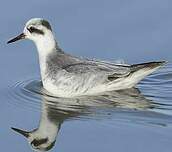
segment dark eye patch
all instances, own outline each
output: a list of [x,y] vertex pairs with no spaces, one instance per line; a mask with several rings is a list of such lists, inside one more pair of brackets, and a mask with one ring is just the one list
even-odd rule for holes
[[26,29],[31,33],[35,33],[39,34],[44,35],[44,32],[41,30],[31,26],[32,27]]
[[48,138],[43,138],[45,139],[38,139],[40,140],[34,139],[31,143],[31,145],[34,145],[36,147],[45,143],[48,141]]

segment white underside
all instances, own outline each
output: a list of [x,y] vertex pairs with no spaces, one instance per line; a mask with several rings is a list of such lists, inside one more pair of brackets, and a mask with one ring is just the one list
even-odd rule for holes
[[[146,69],[146,68],[139,70],[136,72],[127,77],[117,79],[108,83],[100,84],[93,82],[95,80],[91,79],[91,78],[86,81],[85,80],[85,84],[77,90],[73,89],[78,85],[79,85],[80,81],[76,81],[70,82],[74,79],[65,80],[67,79],[62,80],[64,79],[60,80],[65,82],[58,85],[54,85],[53,81],[49,79],[44,80],[43,84],[45,89],[50,93],[54,95],[54,96],[63,97],[72,97],[88,95],[94,95],[101,94],[104,92],[109,91],[126,89],[134,87],[134,86],[146,76],[157,70],[160,67],[157,67],[153,69]],[[70,81],[69,85],[66,85],[67,82],[66,81]],[[95,84],[97,85],[92,85]],[[92,81],[90,80],[94,80]]]

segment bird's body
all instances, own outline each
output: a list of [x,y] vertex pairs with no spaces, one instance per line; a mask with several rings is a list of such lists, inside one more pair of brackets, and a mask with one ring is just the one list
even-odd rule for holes
[[141,64],[137,69],[133,69],[137,66],[135,65],[126,65],[109,63],[107,62],[84,59],[73,57],[62,52],[55,51],[55,52],[49,54],[46,60],[46,68],[42,72],[42,80],[44,88],[53,94],[62,97],[71,97],[85,95],[89,95],[98,94],[107,91],[118,90],[125,89],[133,87],[142,79],[147,75],[151,73],[157,69],[161,64],[161,62],[148,63],[144,65]]
[[[131,88],[133,87],[141,80],[146,76],[157,70],[160,66],[164,64],[164,61],[160,62],[153,62],[133,65],[119,64],[101,61],[91,60],[72,56],[62,51],[58,45],[52,32],[50,24],[46,21],[42,19],[32,19],[26,23],[23,36],[21,33],[20,37],[24,36],[26,38],[33,40],[37,46],[39,57],[41,76],[44,88],[50,93],[56,96],[63,97],[71,97],[87,95],[94,95],[102,93],[106,91],[119,90]],[[19,37],[9,41],[9,43],[13,42],[19,39]]]

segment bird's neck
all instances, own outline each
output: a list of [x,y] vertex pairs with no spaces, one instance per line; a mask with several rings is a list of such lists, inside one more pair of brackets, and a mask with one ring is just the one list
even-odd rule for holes
[[43,37],[39,39],[37,39],[35,43],[38,51],[39,57],[39,58],[43,59],[47,57],[49,54],[55,52],[53,51],[57,51],[61,52],[62,51],[58,45],[53,35],[54,34],[50,34],[48,35]]
[[61,48],[58,45],[53,35],[54,34],[49,34],[49,35],[43,38],[38,40],[37,42],[36,40],[36,45],[38,52],[39,57],[40,69],[42,81],[46,76],[46,72],[47,70],[46,71],[47,64],[46,66],[47,61],[47,57],[51,54],[55,53],[62,52]]

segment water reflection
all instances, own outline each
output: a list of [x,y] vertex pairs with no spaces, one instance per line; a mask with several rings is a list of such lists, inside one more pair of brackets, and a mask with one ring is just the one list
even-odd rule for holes
[[76,98],[56,98],[46,93],[45,90],[41,89],[41,83],[35,81],[28,84],[25,88],[26,92],[30,91],[34,94],[40,95],[42,100],[41,117],[39,123],[38,128],[34,129],[31,131],[27,131],[15,128],[12,128],[14,131],[24,136],[28,141],[32,148],[32,149],[42,151],[47,151],[51,149],[55,144],[57,136],[63,122],[67,120],[76,119],[85,117],[86,118],[97,118],[101,116],[105,117],[108,116],[116,110],[123,109],[128,109],[136,111],[144,111],[150,109],[155,108],[155,104],[151,101],[147,99],[141,94],[139,90],[134,88],[121,91],[107,92],[101,95],[97,96],[88,96]]

